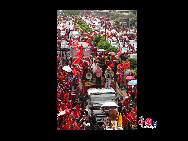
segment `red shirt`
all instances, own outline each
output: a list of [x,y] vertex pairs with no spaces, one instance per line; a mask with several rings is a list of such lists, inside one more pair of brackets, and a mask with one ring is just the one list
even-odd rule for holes
[[62,130],[67,130],[67,125],[66,124],[62,126]]
[[123,77],[119,76],[118,75],[117,82],[122,82],[122,78]]
[[125,127],[127,126],[127,122],[128,120],[126,116],[124,115],[123,114],[122,122],[122,126]]
[[62,82],[64,78],[64,76],[60,76],[59,79],[60,82]]
[[129,103],[130,104],[129,100],[126,101],[125,99],[123,102],[124,107],[125,105],[126,107]]
[[76,105],[77,112],[78,111],[79,111],[81,107],[81,105]]

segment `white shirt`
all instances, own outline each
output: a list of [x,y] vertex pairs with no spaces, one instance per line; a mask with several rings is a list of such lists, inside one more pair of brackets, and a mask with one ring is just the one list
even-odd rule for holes
[[93,63],[91,67],[92,69],[93,67],[93,72],[94,74],[97,67],[97,64],[95,64]]

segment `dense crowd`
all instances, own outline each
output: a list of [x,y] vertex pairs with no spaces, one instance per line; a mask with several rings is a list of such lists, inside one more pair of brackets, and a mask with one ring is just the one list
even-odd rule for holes
[[[122,127],[126,130],[131,130],[135,129],[136,125],[137,117],[137,85],[128,85],[128,82],[133,79],[124,79],[128,76],[133,76],[133,74],[130,70],[129,74],[125,73],[127,68],[122,61],[127,59],[132,53],[136,53],[137,51],[127,40],[128,38],[135,39],[136,35],[128,35],[123,41],[123,47],[125,47],[125,43],[128,43],[128,51],[119,55],[121,59],[118,60],[117,56],[98,52],[96,48],[96,44],[92,41],[93,38],[86,40],[91,48],[92,55],[87,58],[80,57],[82,58],[79,61],[75,60],[71,57],[67,57],[57,55],[57,130],[105,130],[106,123],[105,122],[102,126],[97,123],[96,117],[93,113],[89,114],[86,108],[88,96],[84,94],[83,87],[83,80],[86,80],[86,73],[91,72],[93,78],[96,78],[97,88],[102,88],[101,83],[101,77],[105,78],[105,88],[109,88],[112,80],[116,80],[118,83],[118,87],[121,89],[125,88],[127,96],[124,100],[121,96],[118,100],[117,98],[118,110],[118,116],[122,113]],[[107,24],[107,28],[109,31],[114,29],[118,32],[123,31],[127,31],[130,29],[115,29],[112,24],[108,20]],[[66,29],[66,33],[63,39],[68,41],[68,42],[72,43],[73,39],[72,40],[69,38],[70,30]],[[114,36],[117,40],[119,43],[119,38],[116,33],[114,34],[107,34],[107,38],[110,39]],[[64,66],[69,66],[74,71],[68,72],[63,69]],[[80,36],[78,40],[81,41],[85,36],[82,31]],[[96,34],[89,32],[88,36],[94,37],[92,36]],[[104,21],[102,19],[101,26],[104,26]],[[60,44],[58,44],[56,48],[60,48]],[[62,40],[61,35],[58,39]],[[92,26],[91,22],[88,26]],[[74,30],[77,30],[75,26],[74,26]],[[76,24],[75,20],[74,25]],[[63,52],[66,54],[66,51]],[[77,61],[77,64],[74,62]],[[106,122],[110,121],[105,121]]]

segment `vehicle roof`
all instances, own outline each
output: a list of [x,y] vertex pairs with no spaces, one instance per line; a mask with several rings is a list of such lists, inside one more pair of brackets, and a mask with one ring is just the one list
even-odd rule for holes
[[73,31],[72,34],[80,34],[76,31]]
[[115,93],[115,90],[113,88],[107,89],[103,88],[101,89],[91,88],[87,90],[89,96],[91,93],[107,93],[112,92],[110,93]]

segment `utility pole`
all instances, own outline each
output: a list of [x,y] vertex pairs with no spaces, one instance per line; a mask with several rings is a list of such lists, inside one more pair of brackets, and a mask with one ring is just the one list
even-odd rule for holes
[[105,18],[105,43],[106,41],[106,16]]

